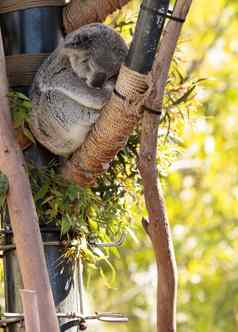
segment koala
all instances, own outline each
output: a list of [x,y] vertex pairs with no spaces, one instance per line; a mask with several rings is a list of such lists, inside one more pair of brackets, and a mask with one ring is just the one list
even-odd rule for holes
[[31,90],[32,110],[30,117],[30,129],[37,140],[50,151],[58,156],[69,157],[83,143],[88,132],[97,119],[103,106],[108,102],[111,96],[121,64],[124,62],[128,50],[124,41],[117,32],[105,25],[97,23],[93,23],[82,27],[66,36],[64,40],[58,47],[42,64],[34,79]]

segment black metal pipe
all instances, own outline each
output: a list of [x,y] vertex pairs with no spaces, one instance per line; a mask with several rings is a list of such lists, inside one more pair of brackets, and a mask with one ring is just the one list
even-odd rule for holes
[[147,74],[151,70],[155,56],[159,40],[161,35],[168,10],[169,4],[169,0],[144,0],[141,7],[135,31],[133,38],[126,61],[126,65],[133,70],[142,74]]
[[[26,53],[50,53],[55,49],[63,36],[62,29],[62,7],[39,7],[0,14],[0,24],[3,36],[5,55],[12,55]],[[78,310],[78,281],[75,277],[72,264],[63,260],[63,248],[55,246],[45,246],[45,253],[46,259],[53,295],[58,312],[73,312]],[[22,286],[22,282],[15,249],[4,253],[5,287],[6,311],[11,312],[22,312],[22,308],[19,290]],[[45,165],[53,156],[41,146],[35,144],[24,152],[26,159],[31,160],[39,166]],[[43,241],[60,241],[60,232],[52,231],[52,224],[48,226],[46,219],[42,235]],[[20,332],[24,331],[16,325],[12,325],[7,328],[8,332]],[[13,236],[11,232],[5,235],[6,244],[13,244]],[[18,87],[17,90],[28,94],[30,87]],[[76,331],[77,327],[71,327],[69,331]],[[4,222],[9,225],[9,219]],[[60,324],[64,323],[63,319]]]
[[67,331],[73,327],[77,327],[77,331],[85,331],[87,330],[87,326],[86,322],[80,322],[76,320],[74,320],[67,322],[60,326],[60,332],[64,332]]

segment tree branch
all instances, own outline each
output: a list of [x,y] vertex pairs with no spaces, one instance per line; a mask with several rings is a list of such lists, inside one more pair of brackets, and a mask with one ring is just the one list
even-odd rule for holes
[[5,60],[2,39],[0,29],[0,124],[0,170],[7,176],[9,184],[9,192],[7,196],[7,200],[11,223],[14,235],[19,263],[25,289],[36,291],[38,301],[41,331],[46,331],[57,332],[59,331],[55,308],[46,265],[37,215],[32,196],[29,180],[26,174],[23,155],[16,143],[13,128],[11,122],[7,95],[8,89]]
[[64,8],[63,17],[63,22],[65,30],[68,33],[79,28],[80,26],[94,22],[100,22],[104,21],[106,17],[129,2],[129,0],[73,0]]
[[[177,279],[177,272],[175,256],[167,214],[161,186],[158,180],[158,173],[156,163],[158,130],[160,118],[160,113],[156,114],[148,113],[145,110],[142,123],[141,141],[139,167],[144,187],[144,193],[145,201],[149,217],[149,221],[143,220],[143,225],[151,240],[154,249],[157,266],[158,274],[157,305],[157,332],[176,332],[176,301]],[[157,58],[152,72],[154,87],[150,96],[146,101],[146,106],[152,109],[157,109],[159,112],[162,108],[162,103],[170,65],[182,27],[179,22],[170,21],[167,25],[163,36]],[[177,0],[174,12],[174,16],[185,18],[191,5],[192,0]]]

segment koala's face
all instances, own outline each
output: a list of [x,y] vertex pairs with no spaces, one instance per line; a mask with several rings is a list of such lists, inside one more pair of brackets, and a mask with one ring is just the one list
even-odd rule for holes
[[127,54],[127,46],[119,34],[107,26],[97,23],[95,24],[91,24],[84,26],[78,30],[68,35],[65,40],[65,49],[68,50],[68,58],[75,73],[81,78],[85,79],[88,86],[99,88],[103,87],[104,83],[112,78],[116,77],[119,71],[121,65],[124,61]]

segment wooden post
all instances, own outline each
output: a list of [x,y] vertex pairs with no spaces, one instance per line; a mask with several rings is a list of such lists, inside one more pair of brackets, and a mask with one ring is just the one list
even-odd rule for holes
[[41,332],[58,332],[59,330],[54,303],[47,270],[37,216],[32,196],[29,180],[26,174],[23,155],[16,142],[11,122],[7,95],[8,89],[5,60],[3,48],[2,37],[0,33],[0,131],[0,170],[7,176],[9,183],[9,191],[7,200],[10,218],[16,244],[17,253],[21,272],[23,280],[24,288],[36,291],[38,300]]

